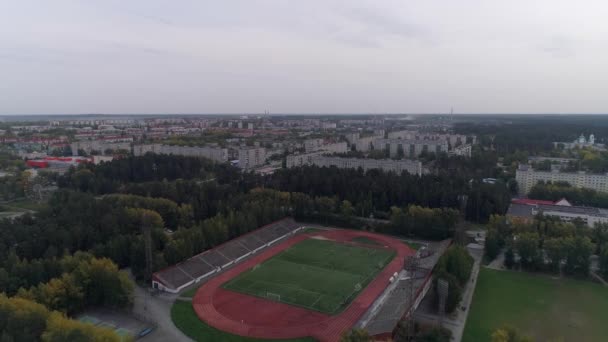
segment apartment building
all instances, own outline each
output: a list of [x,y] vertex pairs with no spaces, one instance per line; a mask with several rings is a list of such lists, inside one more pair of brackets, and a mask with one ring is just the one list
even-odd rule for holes
[[248,169],[263,165],[266,163],[266,149],[261,147],[242,147],[244,148],[239,148],[236,152],[238,159],[238,167],[244,169]]
[[[83,151],[88,154],[95,152],[102,154],[104,154],[106,150],[110,150],[114,151],[121,150],[131,151],[131,142],[114,142],[108,138],[109,141],[103,140],[86,140],[76,141],[70,144],[71,149],[74,156],[79,155],[79,151]],[[132,138],[129,139],[132,140]]]
[[356,169],[361,168],[365,171],[375,169],[379,169],[388,172],[394,172],[398,174],[405,172],[415,175],[422,175],[422,162],[411,160],[374,159],[354,158],[346,158],[326,156],[319,154],[305,154],[298,156],[288,156],[287,167],[295,167],[305,165],[313,165],[323,167],[351,168]]
[[445,140],[415,140],[393,139],[376,139],[373,143],[373,150],[388,150],[391,157],[396,157],[401,155],[408,158],[415,158],[424,152],[435,153],[448,152],[448,142]]
[[556,169],[549,171],[537,171],[528,165],[520,164],[516,172],[516,180],[518,184],[520,194],[524,195],[528,193],[534,185],[540,181],[549,182],[566,182],[575,187],[582,188],[587,188],[602,192],[608,192],[608,174],[594,174],[581,171],[577,172],[562,172]]
[[219,162],[226,162],[228,159],[228,150],[225,148],[206,146],[199,147],[181,146],[158,144],[145,144],[141,145],[137,145],[133,146],[133,154],[136,156],[141,156],[147,153],[168,154],[184,156],[201,157],[213,160]]

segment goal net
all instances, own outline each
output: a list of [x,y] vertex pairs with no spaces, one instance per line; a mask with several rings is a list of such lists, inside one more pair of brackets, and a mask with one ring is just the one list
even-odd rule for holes
[[266,298],[272,300],[279,302],[281,301],[281,295],[276,293],[268,292],[266,294]]

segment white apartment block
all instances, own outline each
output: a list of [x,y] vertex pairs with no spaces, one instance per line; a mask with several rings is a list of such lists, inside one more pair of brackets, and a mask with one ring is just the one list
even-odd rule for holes
[[299,154],[287,155],[286,160],[286,167],[289,168],[298,167],[306,165],[312,165],[312,158],[314,157],[323,155],[326,152],[322,151],[317,151],[319,152],[305,153]]
[[536,171],[527,165],[520,165],[516,171],[516,180],[518,184],[520,194],[524,195],[528,193],[534,185],[540,181],[549,182],[566,182],[575,187],[582,188],[587,188],[602,192],[608,192],[608,174],[592,174],[581,171],[577,172],[560,172],[559,170],[545,171]]
[[469,143],[464,145],[460,145],[456,147],[449,152],[449,154],[457,156],[471,157],[472,153],[472,147]]
[[102,140],[83,140],[81,141],[76,141],[70,144],[71,149],[74,156],[79,155],[78,151],[82,150],[83,151],[88,154],[94,151],[99,153],[104,154],[106,150],[114,150],[112,151],[122,150],[131,151],[131,142],[110,142]]
[[448,152],[448,142],[445,140],[415,140],[393,139],[376,139],[373,143],[373,150],[389,150],[390,157],[395,157],[399,155],[399,151],[402,151],[404,157],[413,158],[417,157],[424,152],[435,153]]
[[[410,130],[404,130],[402,131],[388,132],[388,139],[420,140],[445,140],[449,142],[450,147],[454,148],[456,145],[467,144],[467,136],[459,134],[450,134],[430,133],[426,133]],[[476,140],[476,136],[471,136],[472,142],[470,143],[475,144]]]
[[246,169],[252,168],[266,164],[266,149],[261,147],[248,147],[246,148],[241,148],[237,150],[237,154],[239,162],[238,165],[239,168]]
[[348,150],[348,144],[345,142],[341,142],[325,144],[324,139],[307,139],[304,143],[305,150],[307,153],[311,152],[320,151],[325,151],[329,153],[346,153]]
[[351,168],[356,169],[361,168],[365,171],[375,169],[379,169],[388,172],[393,172],[400,174],[403,172],[407,172],[414,175],[422,175],[422,166],[421,162],[412,160],[370,159],[356,158],[346,158],[317,155],[302,155],[303,158],[293,160],[287,162],[287,167],[294,167],[304,165],[313,165],[323,167]]
[[159,154],[168,154],[184,156],[201,157],[213,160],[219,162],[226,162],[228,159],[228,150],[224,148],[203,146],[201,147],[179,146],[158,144],[145,144],[143,145],[137,145],[133,146],[133,154],[136,156],[142,156],[149,152]]
[[304,146],[306,153],[316,151],[321,149],[321,147],[324,143],[324,139],[322,138],[319,138],[315,139],[306,139],[304,142]]

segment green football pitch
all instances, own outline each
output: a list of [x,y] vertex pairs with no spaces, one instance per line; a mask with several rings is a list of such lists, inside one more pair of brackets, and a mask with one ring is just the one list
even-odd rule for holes
[[394,257],[395,252],[387,249],[355,246],[326,240],[307,239],[274,256],[270,259],[242,273],[223,285],[225,289],[260,297],[317,311],[329,314],[334,314],[343,310],[356,296]]
[[536,341],[608,341],[608,326],[606,322],[606,312],[608,312],[608,287],[588,281],[575,280],[566,278],[556,279],[546,275],[507,271],[500,271],[481,268],[462,341],[467,342],[490,341],[492,332],[504,325],[513,326]]

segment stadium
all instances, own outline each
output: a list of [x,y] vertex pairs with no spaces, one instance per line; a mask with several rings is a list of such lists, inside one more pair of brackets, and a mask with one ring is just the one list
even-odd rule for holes
[[[362,327],[377,335],[390,335],[399,320],[414,308],[429,288],[431,271],[437,258],[426,258],[431,263],[408,275],[404,268],[405,260],[417,255],[416,251],[400,240],[389,236],[354,230],[314,228],[307,228],[291,219],[284,219],[256,230],[196,256],[184,262],[153,274],[153,287],[167,292],[178,293],[187,288],[198,288],[192,299],[192,306],[198,318],[209,326],[234,335],[265,339],[288,339],[311,337],[319,341],[338,341],[343,333],[354,327]],[[405,290],[415,288],[415,298],[408,298]]]

